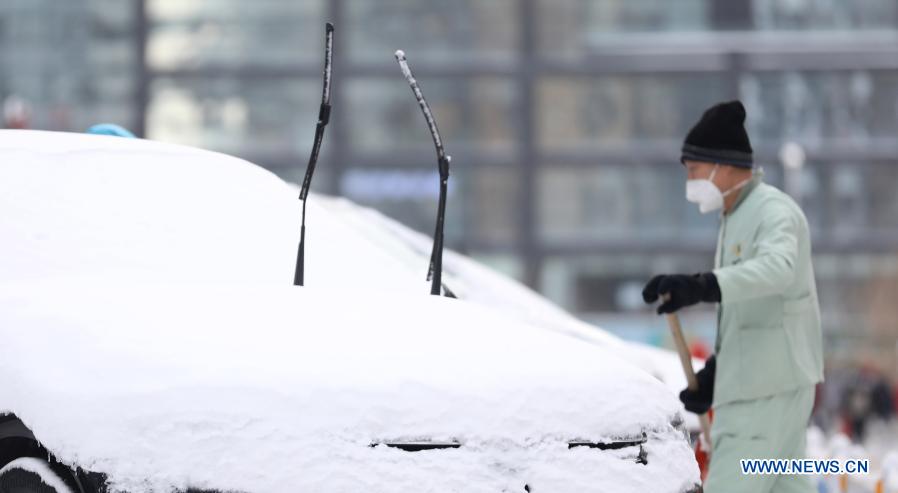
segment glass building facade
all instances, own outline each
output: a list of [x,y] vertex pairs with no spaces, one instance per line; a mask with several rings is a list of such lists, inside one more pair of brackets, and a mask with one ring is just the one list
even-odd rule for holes
[[[300,181],[308,158],[320,98],[324,21],[336,23],[333,111],[315,181],[318,191],[343,195],[380,210],[423,232],[432,231],[437,197],[436,161],[427,128],[392,55],[403,48],[436,117],[453,164],[447,219],[447,245],[508,272],[580,316],[629,338],[665,344],[665,326],[639,299],[640,286],[654,273],[703,271],[712,268],[717,218],[700,215],[684,198],[684,172],[678,162],[681,139],[709,104],[738,97],[747,105],[749,135],[768,182],[784,188],[803,205],[813,230],[818,280],[830,358],[872,358],[894,367],[898,349],[898,132],[898,3],[892,0],[378,0],[130,0],[5,0],[0,6],[0,98],[16,95],[30,102],[32,128],[79,130],[96,121],[122,122],[149,138],[184,143],[238,155],[268,168],[288,180]],[[700,307],[683,318],[692,334],[713,342],[714,312]],[[779,154],[787,141],[799,144],[807,157],[801,170],[785,170]]]

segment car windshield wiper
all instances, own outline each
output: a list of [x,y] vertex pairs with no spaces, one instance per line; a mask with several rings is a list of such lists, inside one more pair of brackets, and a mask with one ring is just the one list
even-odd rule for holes
[[432,250],[426,279],[431,282],[431,295],[441,295],[441,289],[447,297],[456,297],[442,282],[442,258],[443,250],[445,213],[448,188],[449,170],[451,157],[445,153],[441,137],[431,110],[409,68],[405,54],[402,50],[398,50],[395,54],[403,75],[410,86],[423,113],[434,143],[437,156],[440,181],[438,210]]
[[313,174],[315,169],[325,130],[330,118],[331,108],[330,98],[331,92],[332,55],[333,49],[334,26],[329,21],[326,25],[325,50],[325,58],[323,74],[323,86],[322,99],[311,152],[305,175],[302,183],[299,197],[302,202],[302,208],[301,231],[294,276],[294,285],[304,286],[304,261],[306,204]]

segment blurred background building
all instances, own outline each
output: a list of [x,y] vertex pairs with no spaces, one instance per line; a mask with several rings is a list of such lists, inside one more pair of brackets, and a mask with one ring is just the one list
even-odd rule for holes
[[[813,232],[829,368],[865,365],[898,381],[898,3],[894,0],[259,0],[5,0],[0,3],[0,93],[8,126],[81,131],[99,120],[123,124],[145,137],[224,151],[263,165],[288,180],[299,181],[305,171],[320,99],[324,20],[336,23],[333,112],[315,182],[319,192],[344,195],[378,209],[423,232],[432,231],[437,197],[436,160],[424,122],[392,55],[403,48],[434,111],[453,162],[447,226],[447,244],[516,277],[577,314],[624,337],[660,345],[668,344],[666,326],[640,300],[641,285],[654,273],[711,269],[718,219],[701,215],[684,198],[684,172],[678,162],[681,139],[708,105],[737,97],[747,105],[749,134],[768,181],[789,191],[805,207]],[[708,309],[695,309],[684,317],[692,336],[713,342],[714,316]]]

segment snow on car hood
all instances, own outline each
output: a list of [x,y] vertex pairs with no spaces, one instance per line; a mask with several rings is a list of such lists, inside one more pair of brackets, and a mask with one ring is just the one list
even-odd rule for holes
[[[581,341],[515,322],[493,311],[464,301],[425,295],[372,294],[360,297],[327,290],[283,286],[52,283],[12,283],[0,287],[0,409],[16,413],[45,445],[64,461],[107,473],[114,488],[137,492],[191,487],[260,492],[327,491],[522,491],[525,483],[534,491],[682,491],[698,480],[698,470],[681,430],[670,423],[677,420],[679,405],[656,379]],[[646,432],[647,466],[635,463],[636,450],[567,449],[569,440],[601,442],[637,437]],[[370,444],[407,440],[458,441],[459,449],[410,452]]]

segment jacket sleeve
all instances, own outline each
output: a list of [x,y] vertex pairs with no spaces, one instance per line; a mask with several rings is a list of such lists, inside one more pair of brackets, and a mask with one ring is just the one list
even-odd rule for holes
[[801,220],[786,204],[776,201],[766,207],[755,237],[756,249],[754,257],[739,264],[722,267],[714,270],[720,289],[722,303],[743,301],[755,298],[783,293],[792,283],[794,279],[799,245],[798,239]]

